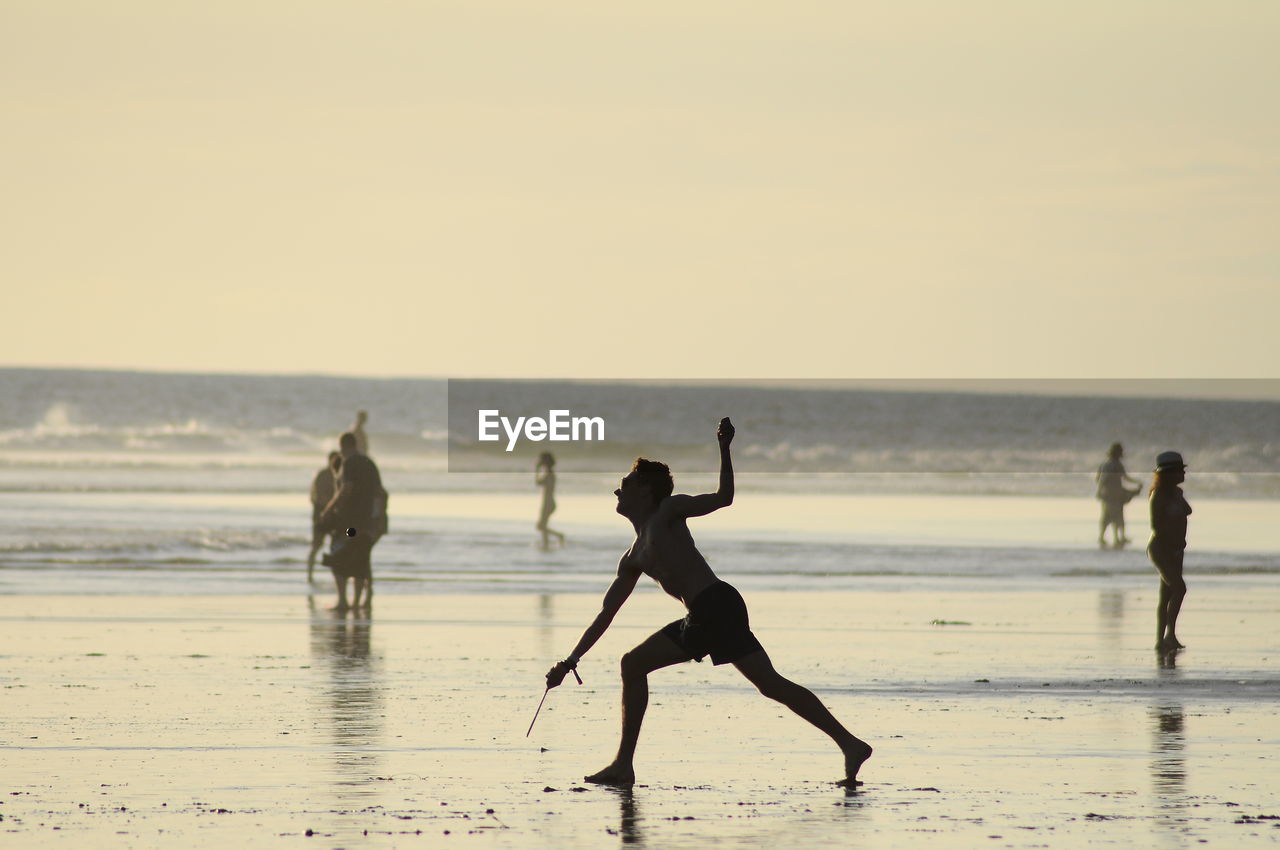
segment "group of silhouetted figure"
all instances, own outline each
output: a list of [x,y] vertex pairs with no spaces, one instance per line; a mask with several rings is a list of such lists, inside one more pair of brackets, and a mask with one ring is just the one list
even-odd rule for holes
[[[331,544],[321,560],[332,571],[338,595],[337,611],[344,612],[351,609],[371,608],[373,591],[371,556],[373,547],[388,529],[388,493],[383,487],[378,467],[368,455],[368,439],[364,429],[368,414],[361,409],[352,428],[339,437],[338,450],[329,452],[328,464],[316,474],[311,487],[312,517],[312,543],[307,562],[307,581],[313,581],[315,559],[328,538]],[[348,584],[353,585],[352,596],[348,597]]]
[[[314,582],[315,560],[328,541],[330,550],[321,557],[321,563],[332,571],[338,592],[336,611],[371,608],[373,583],[371,559],[372,548],[388,529],[388,493],[383,487],[379,470],[369,455],[369,442],[364,426],[368,418],[367,411],[360,410],[351,429],[340,436],[338,449],[330,451],[327,464],[313,478],[310,494],[312,509],[312,540],[307,559],[307,581]],[[553,538],[563,547],[566,535],[549,527],[550,516],[555,511],[556,461],[552,452],[542,452],[535,467],[535,483],[542,493],[539,517],[535,527],[539,533],[541,549],[549,549]],[[348,599],[347,584],[353,584],[352,597]]]
[[[1160,577],[1157,617],[1157,652],[1168,653],[1184,648],[1176,634],[1177,619],[1186,593],[1183,568],[1188,518],[1192,510],[1179,486],[1185,479],[1186,466],[1180,453],[1166,450],[1157,456],[1151,487],[1148,495],[1152,534],[1146,550]],[[1121,460],[1123,449],[1121,443],[1112,443],[1107,458],[1096,472],[1097,498],[1102,504],[1098,543],[1101,548],[1108,548],[1106,533],[1109,526],[1113,529],[1113,548],[1120,549],[1130,541],[1125,533],[1124,506],[1141,492],[1141,483],[1128,475]],[[1125,481],[1137,486],[1132,489],[1125,487]]]

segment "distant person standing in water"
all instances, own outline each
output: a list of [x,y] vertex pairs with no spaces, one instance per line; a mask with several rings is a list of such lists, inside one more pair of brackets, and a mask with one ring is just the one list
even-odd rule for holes
[[356,420],[350,432],[355,436],[357,451],[362,455],[368,456],[369,452],[369,447],[367,435],[364,429],[364,425],[368,418],[367,410],[358,410],[356,414]]
[[623,656],[621,663],[623,711],[620,748],[613,763],[584,780],[592,783],[626,786],[634,784],[633,758],[648,702],[648,675],[659,669],[710,655],[714,665],[731,664],[763,694],[782,704],[832,738],[843,753],[844,777],[839,784],[855,787],[859,769],[873,749],[842,726],[813,692],[779,675],[761,644],[750,629],[747,607],[737,590],[717,577],[696,547],[686,521],[704,515],[732,504],[735,487],[729,447],[736,431],[727,417],[719,425],[720,470],[718,491],[695,496],[672,493],[673,480],[666,464],[638,458],[615,492],[618,512],[632,522],[637,537],[620,560],[616,576],[603,598],[602,608],[567,659],[555,664],[546,675],[547,688],[555,688],[605,632],[643,574],[653,578],[662,589],[685,605],[689,615],[657,631]]
[[[333,531],[333,545],[322,561],[333,571],[339,597],[336,609],[341,612],[352,608],[371,607],[372,588],[371,553],[373,546],[387,529],[386,511],[387,494],[382,485],[379,470],[373,461],[358,451],[356,437],[351,431],[341,435],[339,446],[342,457],[342,466],[336,493],[322,514],[321,521]],[[347,589],[348,579],[354,582],[354,598],[348,604]]]
[[[1095,475],[1096,487],[1096,497],[1102,504],[1098,543],[1100,547],[1106,548],[1106,530],[1109,525],[1113,527],[1114,547],[1118,549],[1130,542],[1125,533],[1124,506],[1141,492],[1141,485],[1138,480],[1128,475],[1120,459],[1124,453],[1121,443],[1113,443],[1110,447],[1107,460],[1099,467]],[[1124,487],[1125,480],[1136,485],[1136,489],[1130,490]]]
[[555,536],[562,547],[565,541],[565,535],[548,527],[549,518],[556,508],[555,496],[556,476],[554,469],[556,461],[552,452],[543,452],[538,460],[535,472],[535,484],[542,489],[542,499],[539,517],[536,527],[541,534],[541,546],[545,549],[550,548],[550,537]]
[[1160,582],[1157,612],[1157,652],[1171,652],[1183,648],[1176,635],[1177,620],[1186,592],[1183,570],[1188,518],[1192,511],[1179,486],[1185,479],[1185,464],[1181,455],[1174,450],[1159,453],[1149,496],[1152,535],[1147,551],[1160,576]]
[[328,460],[328,464],[317,472],[312,482],[310,496],[312,507],[312,542],[307,561],[307,582],[313,582],[314,565],[317,554],[323,546],[330,529],[324,525],[321,519],[324,510],[332,499],[337,489],[337,480],[341,470],[342,458],[338,451],[330,451]]

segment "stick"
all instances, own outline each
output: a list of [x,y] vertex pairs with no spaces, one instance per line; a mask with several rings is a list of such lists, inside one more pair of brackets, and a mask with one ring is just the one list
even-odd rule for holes
[[533,719],[526,734],[528,738],[543,704],[550,689],[549,686],[544,692],[543,696],[539,703]]
[[[544,692],[544,694],[537,708],[533,719],[525,736],[529,736],[547,696],[551,688],[548,686]],[[579,685],[583,684],[583,681],[578,674],[575,668],[570,668]]]

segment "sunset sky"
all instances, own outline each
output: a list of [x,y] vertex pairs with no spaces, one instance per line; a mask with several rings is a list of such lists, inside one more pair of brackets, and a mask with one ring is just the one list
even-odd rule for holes
[[43,365],[233,372],[315,372],[365,375],[786,378],[965,377],[1277,377],[1280,304],[1280,5],[1257,0],[1074,2],[578,2],[250,2],[7,0],[0,8],[0,255],[11,314],[0,337],[0,366]]

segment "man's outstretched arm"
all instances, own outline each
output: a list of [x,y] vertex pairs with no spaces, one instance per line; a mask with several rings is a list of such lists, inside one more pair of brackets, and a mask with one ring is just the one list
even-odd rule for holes
[[726,416],[721,421],[717,431],[717,437],[720,449],[720,466],[719,485],[716,492],[697,496],[677,495],[665,499],[662,504],[662,510],[680,517],[693,517],[706,515],[718,509],[732,504],[734,495],[734,477],[731,459],[730,446],[736,430]]
[[601,610],[585,631],[569,657],[553,666],[546,675],[547,687],[552,688],[558,686],[571,669],[575,668],[578,662],[603,635],[626,600],[635,587],[640,574],[639,570],[621,569],[604,596]]

